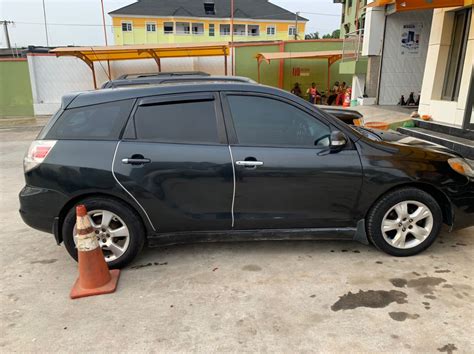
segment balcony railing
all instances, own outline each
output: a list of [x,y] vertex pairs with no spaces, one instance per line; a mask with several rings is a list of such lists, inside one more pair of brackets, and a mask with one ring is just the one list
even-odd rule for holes
[[363,40],[363,35],[364,29],[360,29],[353,32],[346,34],[343,40],[342,57],[342,61],[357,61],[361,55]]
[[[114,30],[115,43],[124,45],[131,44],[160,43],[181,43],[204,42],[229,42],[231,39],[231,34],[229,30],[219,30],[217,27],[213,32],[207,29],[196,31],[185,29],[157,28],[156,31],[146,31],[145,27],[134,26],[132,31],[122,31],[118,25]],[[262,41],[285,40],[291,40],[295,37],[287,31],[278,31],[267,33],[266,28],[261,28],[258,33],[238,31],[234,31],[233,39],[235,42],[244,41]]]

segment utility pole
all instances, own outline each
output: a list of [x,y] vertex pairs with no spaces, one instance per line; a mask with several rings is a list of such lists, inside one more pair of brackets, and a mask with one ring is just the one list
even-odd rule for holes
[[11,49],[11,45],[9,36],[8,27],[9,24],[13,24],[14,23],[13,21],[9,21],[3,20],[4,21],[0,21],[3,24],[6,41],[7,47],[9,49]]
[[[103,26],[105,42],[105,46],[108,46],[107,32],[106,29],[105,12],[104,9],[104,0],[101,0],[102,18],[103,22]],[[107,60],[108,72],[108,77],[110,81],[111,79],[111,71],[110,62],[111,61]]]
[[297,40],[298,38],[298,21],[299,13],[301,12],[296,12],[295,15],[295,28],[294,39]]
[[230,26],[231,38],[231,74],[233,77],[234,73],[234,55],[235,53],[233,44],[234,28],[234,0],[231,0],[231,22]]
[[45,0],[42,0],[43,8],[44,23],[46,39],[46,46],[49,47],[49,42],[47,26],[46,12],[45,7]]

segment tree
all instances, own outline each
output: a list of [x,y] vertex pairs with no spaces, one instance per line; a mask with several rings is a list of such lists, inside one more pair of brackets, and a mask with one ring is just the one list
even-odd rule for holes
[[310,33],[305,35],[305,39],[307,40],[316,39],[320,39],[319,34],[319,32],[313,32],[315,33]]
[[305,35],[305,39],[307,40],[316,39],[321,39],[319,38],[326,39],[330,39],[334,38],[336,39],[340,38],[340,31],[338,28],[331,33],[326,34],[321,37],[319,36],[319,32],[310,33]]
[[325,35],[322,36],[323,39],[327,39],[336,38],[336,39],[340,37],[340,30],[338,29],[336,30],[334,30],[330,35],[329,33]]

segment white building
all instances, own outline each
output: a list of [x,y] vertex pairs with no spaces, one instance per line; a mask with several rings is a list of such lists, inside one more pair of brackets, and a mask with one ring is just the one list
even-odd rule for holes
[[430,122],[416,121],[416,127],[412,129],[403,129],[404,133],[440,143],[456,150],[468,157],[474,158],[474,121],[473,108],[474,90],[473,86],[474,44],[473,0],[377,0],[367,4],[361,57],[369,60],[365,80],[365,92],[369,97],[373,97],[378,105],[397,105],[402,94],[406,100],[413,91],[416,100],[420,96],[418,111],[420,115],[431,116]]

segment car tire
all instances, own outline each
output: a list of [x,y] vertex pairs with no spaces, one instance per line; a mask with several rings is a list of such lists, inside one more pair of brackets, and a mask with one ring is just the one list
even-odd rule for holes
[[433,243],[439,233],[443,219],[441,209],[436,200],[429,194],[422,190],[416,188],[408,187],[398,189],[390,192],[380,198],[369,211],[366,221],[368,238],[377,248],[391,255],[402,257],[415,255],[425,250]]
[[[143,248],[145,241],[145,232],[140,218],[135,211],[131,209],[128,205],[118,200],[104,197],[92,197],[82,200],[79,204],[84,204],[87,209],[99,241],[109,268],[122,268],[131,262]],[[77,262],[78,256],[74,236],[75,231],[76,217],[75,206],[69,210],[65,217],[62,228],[63,241],[68,252]],[[119,231],[116,238],[113,236],[115,231]],[[105,224],[98,227],[102,222],[103,220]],[[112,247],[111,243],[118,247]],[[106,222],[107,228],[104,227]],[[106,240],[103,244],[102,240]],[[123,249],[123,253],[119,252]],[[110,249],[107,244],[111,246]],[[115,253],[111,251],[113,249]]]

